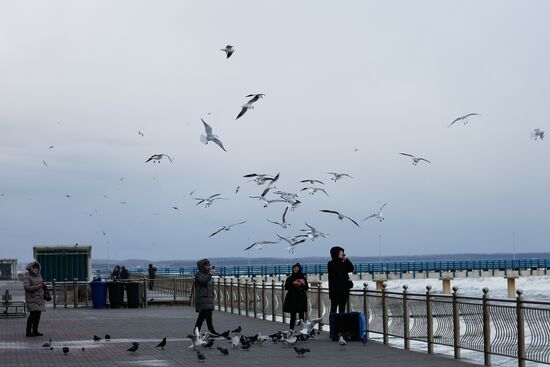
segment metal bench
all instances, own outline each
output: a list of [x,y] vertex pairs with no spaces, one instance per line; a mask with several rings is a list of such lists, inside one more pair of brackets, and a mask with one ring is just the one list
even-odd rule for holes
[[2,298],[2,302],[0,305],[0,317],[4,318],[13,317],[25,317],[26,313],[26,303],[22,301],[11,302],[12,296],[7,289]]

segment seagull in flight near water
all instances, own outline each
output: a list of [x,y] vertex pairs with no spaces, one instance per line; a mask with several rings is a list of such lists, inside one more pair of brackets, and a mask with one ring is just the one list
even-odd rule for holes
[[544,139],[545,132],[541,130],[538,128],[537,128],[531,133],[531,137],[534,138],[535,141],[539,139],[542,140]]
[[349,220],[354,223],[357,227],[361,227],[360,226],[356,221],[351,218],[340,213],[336,211],[330,210],[319,210],[322,212],[335,214],[337,215],[339,220],[343,220],[345,218]]
[[231,56],[234,52],[235,51],[233,46],[232,45],[228,45],[224,48],[219,50],[226,52],[226,57],[227,59],[231,57]]
[[468,122],[468,120],[467,119],[472,116],[478,116],[481,114],[477,113],[469,113],[469,114],[456,118],[448,127],[452,126],[455,123],[462,120],[464,123],[465,126]]
[[346,177],[353,178],[353,177],[346,173],[340,173],[332,172],[328,172],[328,174],[330,174],[334,176],[334,177],[330,179],[333,180],[335,182],[344,177]]
[[287,206],[284,211],[284,212],[282,216],[282,222],[273,221],[268,219],[267,220],[267,221],[280,226],[283,228],[286,228],[291,225],[286,221],[286,215],[288,211],[289,207]]
[[413,162],[412,164],[415,166],[421,161],[424,161],[428,163],[432,163],[430,161],[424,158],[418,157],[415,156],[407,153],[401,153],[403,152],[399,153],[399,154],[410,157],[412,158]]
[[264,94],[261,93],[257,94],[250,94],[245,97],[253,97],[244,105],[243,105],[241,110],[236,119],[238,119],[244,115],[247,111],[249,109],[254,109],[254,105],[253,104],[266,95]]
[[160,163],[160,161],[163,157],[167,157],[170,161],[172,163],[173,163],[173,159],[169,156],[165,154],[154,154],[148,159],[144,162],[146,163],[150,161],[153,161],[153,163]]
[[199,205],[204,202],[206,208],[211,206],[215,200],[228,200],[227,198],[223,198],[217,197],[222,194],[218,194],[220,193],[209,196],[208,198],[193,198],[194,200],[198,200],[197,204],[195,205]]
[[222,231],[228,231],[234,226],[246,223],[246,221],[241,221],[243,222],[240,222],[228,225],[225,225],[221,228],[215,232],[210,235],[209,237],[211,237],[217,234]]
[[202,142],[206,145],[210,141],[211,141],[218,145],[222,150],[226,151],[221,141],[218,137],[218,136],[213,134],[213,131],[210,125],[208,125],[201,117],[201,121],[203,122],[206,134],[206,136],[201,134],[200,138],[201,142]]
[[366,221],[367,219],[374,218],[378,219],[381,223],[384,219],[382,212],[382,209],[386,206],[387,202],[383,204],[378,211],[379,212],[370,215],[361,221]]
[[280,242],[280,240],[278,241],[261,241],[255,242],[251,245],[244,249],[243,251],[246,251],[250,249],[255,248],[258,250],[261,250],[265,244],[276,244]]

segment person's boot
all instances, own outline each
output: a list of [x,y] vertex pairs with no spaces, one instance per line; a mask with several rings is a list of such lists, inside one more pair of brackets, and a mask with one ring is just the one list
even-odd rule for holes
[[32,322],[31,320],[27,320],[26,332],[26,336],[29,337],[33,337],[34,335],[31,331]]

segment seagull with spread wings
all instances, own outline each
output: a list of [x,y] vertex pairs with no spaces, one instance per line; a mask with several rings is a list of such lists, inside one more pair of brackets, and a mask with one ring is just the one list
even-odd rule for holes
[[335,177],[330,178],[335,182],[344,177],[346,177],[353,178],[353,177],[346,173],[340,173],[332,172],[327,172]]
[[318,187],[305,187],[300,190],[300,191],[304,191],[307,190],[310,195],[314,195],[317,191],[320,191],[326,194],[326,196],[329,196],[325,189]]
[[402,153],[402,152],[398,154],[400,154],[406,156],[411,157],[413,162],[412,164],[415,166],[421,161],[424,161],[428,163],[432,163],[430,161],[424,158],[414,156],[414,155],[406,153]]
[[531,133],[531,137],[534,138],[535,141],[539,139],[542,140],[544,139],[545,132],[538,128],[537,128]]
[[171,163],[173,163],[173,159],[169,156],[166,154],[154,154],[148,159],[144,162],[146,163],[150,161],[153,161],[153,163],[160,163],[160,161],[163,157],[167,157]]
[[243,222],[240,222],[228,225],[225,225],[221,228],[215,232],[210,235],[209,237],[211,237],[217,234],[222,231],[228,231],[234,226],[246,223],[246,221],[241,221]]
[[301,237],[308,237],[305,235],[297,235],[289,237],[284,237],[277,234],[278,237],[288,243],[290,245],[287,247],[288,251],[293,253],[296,246],[306,241],[306,239]]
[[319,211],[327,213],[335,214],[337,215],[339,220],[343,220],[345,218],[349,220],[354,223],[357,227],[361,227],[360,226],[356,221],[351,218],[336,211],[330,210],[321,210]]
[[223,145],[223,144],[217,135],[213,134],[213,130],[211,126],[208,124],[201,118],[202,123],[203,122],[206,134],[206,136],[201,134],[200,138],[201,142],[205,144],[206,145],[210,141],[211,141],[218,145],[222,150],[226,151],[226,150]]
[[300,183],[310,183],[312,185],[316,183],[323,184],[323,185],[325,184],[321,181],[316,179],[303,179],[305,180],[301,180]]
[[199,205],[204,202],[206,208],[211,206],[215,200],[230,200],[226,198],[223,198],[217,197],[222,194],[218,194],[220,193],[209,196],[208,198],[193,198],[194,200],[198,200],[197,204],[195,205]]
[[374,218],[378,219],[381,223],[384,219],[382,212],[382,209],[386,206],[387,202],[386,201],[380,208],[377,213],[372,214],[368,216],[364,219],[363,218],[362,222],[368,220],[366,219]]
[[281,241],[280,240],[278,241],[262,241],[254,242],[254,243],[243,250],[244,251],[250,250],[250,249],[254,248],[257,250],[261,250],[265,244],[277,244]]
[[286,228],[291,225],[286,220],[286,215],[288,211],[289,207],[287,206],[284,211],[282,217],[282,222],[273,221],[268,219],[267,220],[267,221],[280,226],[282,228]]
[[324,233],[318,230],[314,227],[310,225],[307,222],[305,223],[308,228],[309,229],[302,229],[301,231],[305,232],[305,235],[312,241],[314,241],[315,238],[320,237],[326,238],[327,234]]
[[245,97],[253,97],[244,105],[243,105],[241,110],[236,119],[238,119],[244,115],[247,111],[249,109],[254,109],[254,105],[253,104],[266,95],[264,94],[261,93],[257,94],[250,94]]
[[226,53],[226,57],[227,59],[231,57],[235,50],[234,51],[234,46],[230,45],[226,45],[226,47],[220,50]]
[[468,120],[467,119],[472,116],[480,116],[480,114],[478,113],[470,113],[463,116],[461,116],[457,118],[453,121],[451,123],[448,127],[452,126],[455,123],[459,121],[463,121],[463,122],[465,126],[468,122]]

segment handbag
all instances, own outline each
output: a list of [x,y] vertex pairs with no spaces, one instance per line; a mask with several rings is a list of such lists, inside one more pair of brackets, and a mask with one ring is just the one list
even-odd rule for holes
[[43,293],[43,297],[45,301],[51,301],[52,299],[52,298],[48,289],[46,285],[44,283]]

